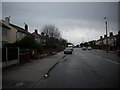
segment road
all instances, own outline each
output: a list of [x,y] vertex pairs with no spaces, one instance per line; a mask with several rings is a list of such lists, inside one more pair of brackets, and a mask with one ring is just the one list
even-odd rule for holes
[[63,60],[62,60],[49,72],[48,76],[43,78],[37,83],[36,84],[33,88],[118,88],[119,86],[119,82],[120,80],[119,76],[120,68],[119,70],[120,61],[119,63],[120,58],[116,55],[111,53],[107,53],[103,51],[95,50],[86,50],[86,51],[79,48],[75,48],[73,52],[73,54],[67,55],[65,56]]

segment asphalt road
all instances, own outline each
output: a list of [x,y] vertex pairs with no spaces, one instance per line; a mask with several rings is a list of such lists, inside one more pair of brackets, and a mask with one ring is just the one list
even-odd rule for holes
[[93,50],[85,50],[87,51],[82,50],[79,48],[75,48],[73,52],[74,53],[70,55],[66,55],[63,60],[62,60],[49,72],[48,77],[45,77],[40,80],[33,88],[119,88],[119,83],[120,79],[119,76],[120,68],[119,70],[120,62],[119,63],[120,58],[116,55],[111,53],[107,53],[103,51]]

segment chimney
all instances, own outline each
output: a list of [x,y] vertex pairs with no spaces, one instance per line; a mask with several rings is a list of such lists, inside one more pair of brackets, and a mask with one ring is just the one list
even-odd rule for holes
[[100,39],[103,39],[102,35],[101,37],[100,35]]
[[104,35],[104,38],[108,37],[106,36],[108,35]]
[[118,35],[120,35],[120,31],[118,31]]
[[44,36],[44,32],[42,32],[41,35]]
[[113,32],[110,32],[110,36],[113,36]]
[[10,20],[10,15],[9,17],[5,17],[5,23],[8,24],[9,24]]
[[28,26],[29,25],[25,24],[25,29],[28,33]]
[[36,30],[35,28],[35,33],[39,34],[38,33],[37,28]]

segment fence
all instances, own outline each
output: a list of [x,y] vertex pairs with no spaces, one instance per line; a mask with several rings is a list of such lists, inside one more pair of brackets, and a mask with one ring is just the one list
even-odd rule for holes
[[2,48],[2,67],[6,67],[11,65],[19,63],[19,48],[15,47],[16,48]]

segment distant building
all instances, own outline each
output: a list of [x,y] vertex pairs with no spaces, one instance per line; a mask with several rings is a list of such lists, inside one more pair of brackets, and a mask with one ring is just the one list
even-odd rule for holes
[[111,32],[109,37],[108,38],[108,44],[113,47],[116,47],[116,41],[117,35],[113,35],[113,33]]
[[99,40],[98,38],[98,40],[94,43],[97,45],[102,45],[104,43],[104,39],[101,35]]
[[47,45],[46,44],[47,38],[49,37],[44,36],[44,33],[41,33],[41,36],[38,32],[36,28],[35,30],[32,34],[35,38],[36,41],[43,46]]
[[103,39],[101,35],[100,37],[101,38],[96,41],[96,43],[95,41],[96,45],[106,45],[108,40],[109,49],[111,50],[116,49],[116,45],[117,39],[116,41],[117,35],[113,35],[113,31],[112,33],[111,31],[108,38],[105,34]]
[[107,35],[104,35],[104,36],[103,40],[102,38],[103,44],[100,45],[106,45],[107,43],[108,38]]
[[119,51],[120,49],[120,31],[118,31],[118,35],[115,37],[117,37],[116,40],[116,47]]
[[39,32],[35,29],[35,30],[32,34],[35,38],[36,41],[40,43],[41,43],[42,39],[41,41],[41,35],[37,33]]
[[42,46],[46,46],[46,44],[49,40],[49,37],[45,36],[42,32],[41,35],[41,42]]

